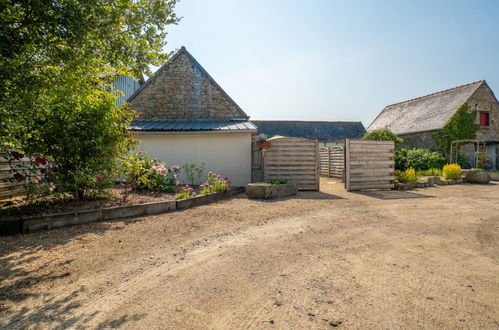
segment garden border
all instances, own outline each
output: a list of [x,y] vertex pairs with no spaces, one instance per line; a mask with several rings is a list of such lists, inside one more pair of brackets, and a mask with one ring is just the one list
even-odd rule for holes
[[218,192],[205,195],[201,195],[188,199],[169,201],[155,202],[140,204],[97,209],[93,210],[86,210],[22,217],[13,217],[4,219],[0,219],[0,235],[26,234],[51,229],[80,224],[102,221],[136,217],[152,215],[187,209],[193,207],[207,204],[228,198],[234,195],[245,192],[244,187],[233,187],[229,192]]

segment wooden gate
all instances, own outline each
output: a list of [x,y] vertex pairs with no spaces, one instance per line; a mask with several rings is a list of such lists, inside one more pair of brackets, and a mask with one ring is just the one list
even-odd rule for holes
[[343,179],[344,171],[344,147],[323,147],[319,149],[320,165],[320,175],[327,177],[334,177]]
[[345,187],[348,191],[368,189],[394,189],[394,155],[395,147],[393,141],[383,141],[353,140],[347,139],[345,146]]
[[319,190],[319,153],[317,140],[312,140],[303,138],[287,137],[269,139],[271,142],[271,147],[264,150],[263,154],[264,164],[264,180],[275,179],[284,179],[291,183],[296,183],[299,190]]

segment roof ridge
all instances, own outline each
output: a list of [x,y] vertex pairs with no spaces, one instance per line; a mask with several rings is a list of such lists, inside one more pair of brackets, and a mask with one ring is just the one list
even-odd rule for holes
[[485,80],[480,80],[474,82],[454,87],[443,90],[425,95],[400,102],[395,103],[385,106],[385,109],[392,106],[401,104],[421,99],[431,96],[436,95],[453,90],[477,84],[485,82]]
[[276,122],[295,123],[335,123],[352,124],[356,124],[363,123],[360,121],[317,121],[297,120],[253,120],[253,119],[250,121],[255,122]]

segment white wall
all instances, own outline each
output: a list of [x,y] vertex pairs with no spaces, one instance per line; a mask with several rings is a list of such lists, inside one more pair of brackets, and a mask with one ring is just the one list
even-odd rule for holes
[[157,158],[168,163],[169,167],[176,165],[180,166],[187,162],[195,162],[198,164],[206,163],[206,176],[208,171],[214,172],[224,177],[229,177],[233,186],[241,186],[250,182],[251,178],[251,133],[204,133],[202,134],[135,134],[135,137],[143,143],[138,147],[138,151],[144,151],[152,158]]

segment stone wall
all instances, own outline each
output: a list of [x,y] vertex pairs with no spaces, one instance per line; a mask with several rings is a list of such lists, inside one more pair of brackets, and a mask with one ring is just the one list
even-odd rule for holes
[[490,89],[486,84],[482,84],[469,99],[468,103],[470,110],[477,111],[477,116],[476,123],[479,124],[479,116],[478,111],[484,111],[489,112],[490,127],[481,127],[477,132],[477,139],[488,141],[499,141],[499,104],[495,98],[492,91]]
[[422,132],[418,133],[403,135],[399,136],[405,140],[400,147],[411,149],[416,148],[420,148],[431,149],[437,151],[443,151],[438,145],[432,135],[432,132]]
[[192,120],[202,119],[223,120],[238,118],[246,118],[247,116],[237,105],[214,81],[188,52],[183,47],[172,59],[170,63],[161,68],[130,101],[132,108],[138,111],[141,119],[169,119]]

